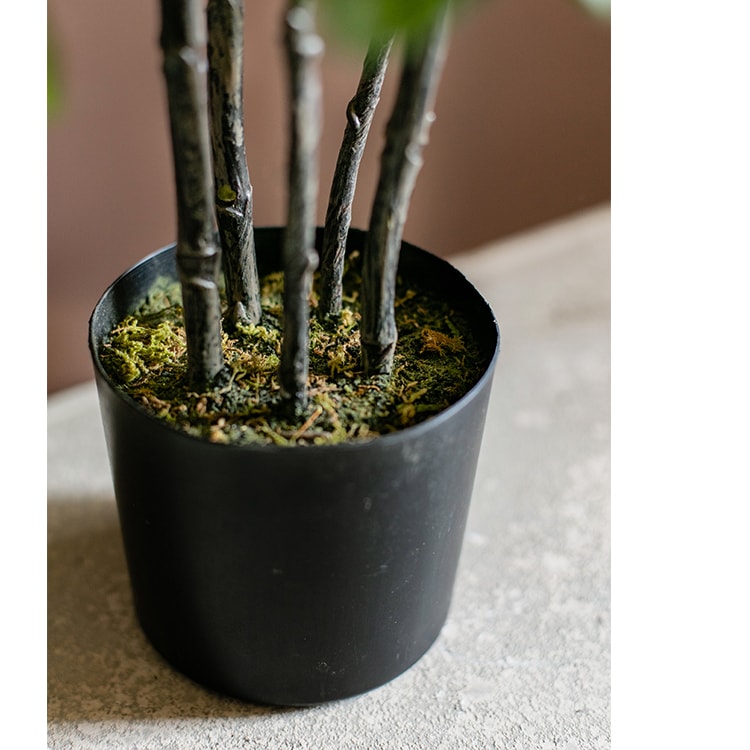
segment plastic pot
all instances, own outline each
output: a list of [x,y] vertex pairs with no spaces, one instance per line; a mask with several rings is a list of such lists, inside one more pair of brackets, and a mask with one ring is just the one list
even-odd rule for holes
[[[430,279],[436,289],[469,317],[486,358],[486,370],[476,385],[452,407],[416,426],[366,442],[323,446],[220,446],[179,432],[147,413],[117,388],[100,364],[98,352],[112,325],[134,309],[159,275],[176,278],[174,245],[147,257],[115,281],[98,301],[90,320],[89,337],[125,552],[138,620],[152,645],[178,670],[207,687],[238,698],[267,704],[310,705],[356,695],[380,686],[404,672],[427,651],[440,632],[448,612],[470,501],[493,373],[499,349],[499,333],[493,313],[476,289],[448,262],[404,242],[399,271],[407,278]],[[260,273],[279,267],[282,228],[257,228],[256,241]],[[358,242],[364,234],[353,229],[349,241]]]

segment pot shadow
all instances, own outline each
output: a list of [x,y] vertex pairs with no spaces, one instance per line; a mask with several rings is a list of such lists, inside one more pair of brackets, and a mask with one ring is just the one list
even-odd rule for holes
[[115,504],[111,497],[82,499],[56,497],[48,503],[47,594],[47,689],[49,722],[90,722],[144,719],[262,717],[301,709],[250,704],[213,693],[175,671],[152,647],[141,630],[135,615]]

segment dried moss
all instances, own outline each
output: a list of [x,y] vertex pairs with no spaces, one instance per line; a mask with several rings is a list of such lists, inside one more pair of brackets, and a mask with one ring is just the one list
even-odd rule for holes
[[[443,301],[414,286],[399,285],[396,312],[399,336],[392,377],[365,378],[360,369],[358,277],[350,270],[345,278],[342,314],[334,320],[321,321],[311,315],[310,346],[309,410],[299,423],[289,422],[280,406],[278,371],[281,343],[283,276],[276,272],[262,278],[262,318],[258,325],[241,327],[230,336],[222,336],[229,377],[226,384],[212,392],[194,393],[186,388],[186,351],[178,283],[157,283],[143,304],[113,330],[101,352],[101,362],[120,387],[146,409],[180,430],[219,443],[319,444],[368,439],[414,425],[446,409],[475,384],[483,370],[483,360],[466,321]],[[315,294],[310,298],[313,310],[318,306]]]

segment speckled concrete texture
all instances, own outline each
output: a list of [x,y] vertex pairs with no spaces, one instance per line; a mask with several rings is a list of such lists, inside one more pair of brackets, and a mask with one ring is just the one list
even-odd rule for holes
[[248,705],[213,694],[171,670],[147,643],[134,618],[94,386],[87,383],[48,399],[48,747],[55,749],[281,750],[415,748],[435,749],[602,750],[610,747],[610,620],[609,535],[610,447],[609,208],[604,206],[454,259],[491,302],[501,325],[502,344],[470,515],[450,615],[440,638],[420,662],[398,679],[364,696],[314,708],[284,709]]

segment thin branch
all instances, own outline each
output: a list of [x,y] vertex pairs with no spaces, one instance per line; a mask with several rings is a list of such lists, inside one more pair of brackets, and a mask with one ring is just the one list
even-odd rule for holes
[[365,58],[357,90],[346,109],[347,123],[339,153],[331,188],[322,243],[318,314],[323,317],[339,314],[341,310],[342,282],[346,243],[350,225],[358,172],[372,121],[380,97],[393,39],[385,41],[372,40]]
[[258,323],[261,315],[260,295],[254,243],[252,189],[248,169],[244,141],[243,80],[243,30],[244,0],[209,0],[207,8],[208,28],[209,90],[211,138],[214,168],[215,206],[222,247],[228,308],[225,322],[230,329],[239,324]]
[[370,375],[390,375],[397,338],[394,310],[396,277],[403,231],[416,178],[422,164],[422,151],[428,140],[429,128],[434,118],[433,107],[447,49],[448,15],[446,1],[424,34],[413,34],[407,39],[402,72],[396,102],[386,130],[386,142],[382,156],[379,180],[375,195],[368,234],[365,242],[363,258],[362,309],[361,337],[363,370]]
[[177,243],[177,265],[182,288],[184,318],[188,351],[188,376],[191,387],[199,391],[213,384],[223,369],[224,362],[221,347],[221,329],[218,281],[221,256],[214,224],[205,71],[205,61],[201,53],[205,40],[204,17],[200,0],[161,0],[162,21],[161,42],[167,91],[177,199],[178,234]]
[[286,31],[285,38],[289,69],[291,108],[288,215],[283,251],[284,275],[284,326],[280,370],[281,395],[289,404],[293,412],[300,413],[307,405],[307,382],[309,366],[309,300],[317,258],[315,250],[315,234],[318,170],[318,154],[321,124],[321,88],[319,63],[325,45],[315,31],[314,1],[292,0],[285,16]]

